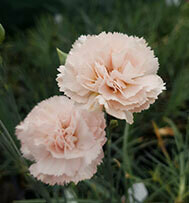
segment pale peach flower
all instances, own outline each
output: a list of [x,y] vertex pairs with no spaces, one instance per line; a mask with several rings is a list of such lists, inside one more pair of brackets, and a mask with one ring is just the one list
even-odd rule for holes
[[158,96],[165,88],[162,79],[156,74],[159,67],[158,59],[154,55],[154,53],[143,38],[134,37],[119,33],[104,33],[104,32],[98,35],[86,36],[81,36],[74,44],[67,57],[65,65],[59,67],[59,73],[57,79],[60,90],[77,103],[90,110],[101,109],[104,107],[107,113],[120,119],[125,119],[129,124],[133,123],[133,113],[149,108],[150,104],[154,103]]
[[97,166],[101,163],[104,155],[102,147],[106,141],[105,134],[105,120],[102,112],[89,112],[74,106],[72,101],[64,96],[54,96],[40,103],[36,106],[33,109],[21,124],[16,127],[16,134],[21,143],[21,149],[23,156],[35,162],[30,166],[29,170],[34,177],[50,185],[58,184],[62,185],[71,181],[77,183],[82,180],[91,178],[97,170]]

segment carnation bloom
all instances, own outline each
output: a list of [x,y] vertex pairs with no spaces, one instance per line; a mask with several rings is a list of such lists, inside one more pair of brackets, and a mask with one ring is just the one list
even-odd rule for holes
[[158,96],[165,88],[162,79],[156,74],[159,67],[158,60],[154,55],[154,53],[143,38],[134,37],[119,33],[104,33],[104,32],[98,35],[86,36],[81,36],[74,44],[67,57],[65,65],[58,68],[59,72],[57,79],[60,91],[62,91],[73,100],[87,109],[92,110],[98,109],[104,107],[107,113],[120,119],[125,119],[129,123],[133,123],[133,113],[149,108],[150,104],[154,103]]
[[78,108],[73,105],[73,102],[64,96],[54,96],[40,103],[36,106],[33,109],[21,124],[16,127],[16,134],[22,145],[21,150],[24,156],[35,162],[30,166],[29,170],[33,176],[42,181],[51,185],[58,184],[64,184],[72,181],[76,183],[81,180],[90,179],[97,170],[97,166],[101,163],[104,155],[102,147],[106,141],[105,134],[105,120],[102,112],[89,112]]

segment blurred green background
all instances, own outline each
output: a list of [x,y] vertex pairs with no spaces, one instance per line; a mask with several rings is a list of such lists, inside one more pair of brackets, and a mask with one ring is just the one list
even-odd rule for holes
[[[80,0],[0,0],[0,22],[6,30],[6,39],[0,47],[0,52],[3,62],[0,66],[0,118],[2,122],[0,126],[0,203],[17,202],[88,202],[138,202],[137,198],[133,201],[129,191],[135,183],[143,183],[149,193],[143,202],[189,202],[189,86],[189,1],[137,0],[92,0],[88,1]],[[166,83],[167,90],[162,93],[156,103],[152,105],[150,109],[139,114],[135,114],[135,123],[127,129],[124,121],[113,122],[111,117],[107,116],[107,125],[110,125],[111,130],[108,141],[104,148],[106,156],[103,163],[98,169],[98,173],[90,180],[81,182],[77,185],[71,184],[64,186],[50,187],[34,180],[27,172],[27,162],[21,158],[17,150],[19,144],[14,135],[14,128],[38,102],[55,94],[60,94],[55,80],[59,63],[56,51],[56,46],[67,53],[73,42],[82,34],[97,34],[103,31],[120,32],[145,38],[159,59],[160,68],[158,73]]]

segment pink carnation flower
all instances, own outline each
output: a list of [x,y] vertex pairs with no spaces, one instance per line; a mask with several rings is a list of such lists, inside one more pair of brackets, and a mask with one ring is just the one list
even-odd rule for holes
[[97,166],[101,163],[104,155],[102,147],[106,141],[105,134],[105,120],[102,112],[89,112],[74,106],[72,101],[63,96],[54,96],[36,105],[21,124],[16,127],[16,134],[22,145],[21,150],[24,156],[29,159],[35,162],[28,168],[33,176],[42,181],[51,185],[68,183],[72,181],[76,183],[82,180],[91,178],[97,170]]
[[82,104],[84,108],[92,110],[98,109],[104,107],[107,113],[120,119],[125,119],[129,124],[133,123],[133,113],[142,111],[149,108],[150,104],[154,103],[158,96],[165,88],[162,79],[156,74],[159,67],[158,60],[154,55],[154,53],[143,38],[140,38],[118,33],[104,33],[104,32],[98,35],[88,36],[81,36],[74,44],[68,55],[65,65],[59,67],[59,73],[57,79],[60,90],[64,92],[68,96],[78,104]]

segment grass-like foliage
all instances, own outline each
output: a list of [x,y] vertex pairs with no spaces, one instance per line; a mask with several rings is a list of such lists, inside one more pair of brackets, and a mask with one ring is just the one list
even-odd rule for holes
[[[36,19],[36,25],[32,28],[25,30],[20,30],[14,35],[8,36],[0,49],[3,61],[0,66],[0,155],[0,194],[1,202],[11,202],[15,199],[15,203],[44,202],[80,202],[84,203],[103,202],[137,202],[129,192],[134,183],[143,183],[148,191],[146,202],[189,202],[189,71],[189,47],[188,43],[189,29],[189,3],[183,2],[178,6],[173,5],[167,6],[164,1],[126,1],[122,0],[114,1],[91,0],[90,3],[86,1],[65,1],[62,8],[59,8],[59,14],[55,16],[45,15]],[[108,129],[107,133],[108,141],[105,146],[105,157],[103,163],[98,169],[98,173],[90,180],[81,182],[77,185],[71,184],[64,186],[58,186],[50,187],[35,180],[28,172],[29,162],[22,157],[19,150],[20,146],[14,134],[14,128],[38,102],[55,94],[60,94],[55,80],[59,63],[56,48],[60,48],[67,54],[72,44],[81,34],[96,34],[102,31],[117,31],[145,38],[154,50],[156,55],[159,59],[160,67],[159,74],[166,83],[167,90],[163,92],[156,103],[152,105],[150,109],[139,114],[135,114],[135,122],[131,127],[123,122],[106,115]]]

